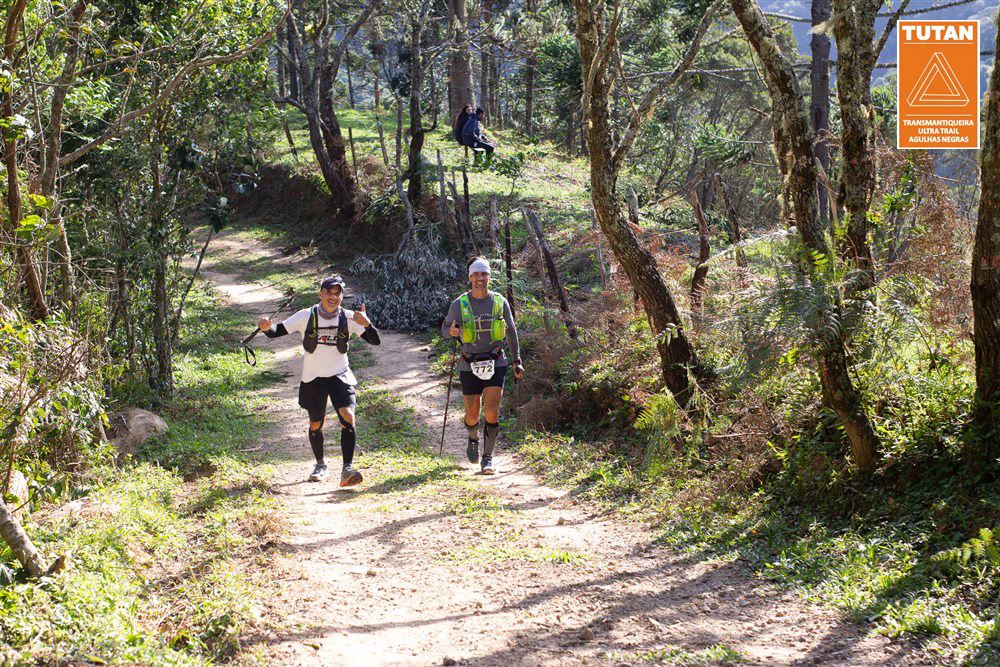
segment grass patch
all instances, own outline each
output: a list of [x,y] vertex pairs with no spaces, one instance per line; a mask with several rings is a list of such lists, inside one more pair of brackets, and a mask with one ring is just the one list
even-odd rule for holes
[[506,545],[507,546],[473,546],[444,552],[440,558],[447,562],[463,562],[486,563],[516,562],[551,563],[578,566],[583,564],[589,559],[586,555],[566,550],[561,550],[545,547],[518,547]]
[[[202,282],[193,290],[175,360],[176,398],[162,411],[170,429],[164,437],[148,442],[136,458],[122,467],[92,470],[85,497],[59,508],[49,508],[25,526],[44,554],[65,557],[65,569],[41,581],[22,581],[0,588],[0,664],[73,661],[162,665],[206,665],[228,660],[238,651],[256,616],[259,604],[271,587],[259,551],[284,529],[268,487],[269,467],[251,460],[243,450],[255,443],[263,424],[257,391],[276,381],[269,353],[260,353],[257,368],[247,367],[235,345],[247,319],[241,312],[221,307],[218,297]],[[0,548],[0,563],[10,562],[10,553]]]
[[506,509],[499,498],[487,493],[463,495],[458,498],[448,502],[445,506],[446,511],[461,517],[477,521],[489,521],[501,514]]
[[746,658],[739,652],[722,645],[714,645],[698,651],[692,651],[676,645],[671,645],[667,647],[621,656],[624,659],[661,664],[690,666],[711,665],[727,665],[745,662]]

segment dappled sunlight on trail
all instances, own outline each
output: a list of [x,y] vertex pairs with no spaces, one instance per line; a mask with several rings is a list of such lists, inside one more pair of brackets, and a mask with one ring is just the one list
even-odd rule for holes
[[[466,432],[461,424],[460,397],[454,390],[443,460],[435,456],[447,388],[431,370],[428,345],[407,335],[383,331],[383,345],[373,349],[374,364],[360,371],[358,406],[359,442],[363,451],[354,464],[366,475],[362,487],[344,491],[330,480],[320,484],[304,483],[312,462],[305,435],[305,416],[296,404],[300,348],[297,339],[260,340],[257,346],[275,351],[278,369],[285,379],[269,389],[268,430],[262,438],[266,458],[278,459],[274,488],[291,528],[275,548],[274,588],[260,632],[241,660],[286,665],[430,665],[452,660],[464,665],[614,665],[669,660],[716,664],[738,659],[754,664],[916,664],[908,649],[879,638],[868,638],[833,611],[808,606],[751,578],[739,564],[684,559],[656,545],[645,527],[603,515],[568,491],[546,487],[525,471],[514,456],[500,448],[497,475],[483,478],[464,458]],[[223,234],[208,257],[209,278],[250,316],[273,308],[284,296],[278,289],[243,285],[237,275],[210,272],[213,257],[236,251]],[[238,248],[240,255],[269,255],[292,271],[319,273],[320,267],[310,259],[290,260],[265,247]],[[335,471],[339,462],[336,431],[327,420],[327,461]]]

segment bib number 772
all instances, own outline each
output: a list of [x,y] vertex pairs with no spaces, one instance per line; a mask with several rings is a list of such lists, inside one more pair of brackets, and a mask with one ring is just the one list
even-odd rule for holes
[[471,362],[470,366],[472,373],[478,378],[485,381],[491,379],[495,373],[495,360],[488,360]]

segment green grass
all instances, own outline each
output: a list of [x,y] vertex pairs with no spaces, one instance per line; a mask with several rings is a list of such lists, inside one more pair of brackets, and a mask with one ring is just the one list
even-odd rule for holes
[[441,554],[440,559],[447,562],[497,563],[506,562],[519,562],[550,563],[577,566],[584,564],[589,559],[586,555],[567,550],[562,550],[545,547],[521,547],[509,545],[500,546],[471,546],[448,550]]
[[746,661],[745,657],[739,652],[722,645],[714,645],[698,651],[692,651],[679,646],[672,645],[667,647],[621,656],[622,658],[660,664],[689,666],[737,664]]
[[[256,443],[263,423],[256,391],[276,381],[269,355],[261,353],[259,366],[251,370],[233,345],[246,320],[240,312],[220,306],[216,296],[202,283],[193,291],[185,322],[198,324],[182,336],[176,358],[176,396],[163,413],[170,429],[164,437],[148,442],[136,458],[123,466],[89,471],[91,486],[75,512],[53,508],[25,527],[48,558],[65,557],[65,570],[41,581],[24,581],[0,588],[0,665],[64,660],[159,665],[205,665],[227,660],[237,651],[271,585],[260,562],[262,547],[282,532],[282,523],[268,489],[269,466],[250,459],[243,450]],[[9,561],[11,554],[0,550],[0,561]]]

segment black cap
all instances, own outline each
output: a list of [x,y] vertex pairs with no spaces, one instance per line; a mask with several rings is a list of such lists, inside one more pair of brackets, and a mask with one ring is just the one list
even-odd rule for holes
[[342,291],[346,291],[346,284],[339,274],[324,278],[321,282],[320,287],[321,290],[325,289],[329,289],[335,286],[340,286]]
[[477,115],[486,113],[482,107],[477,107],[475,112]]

